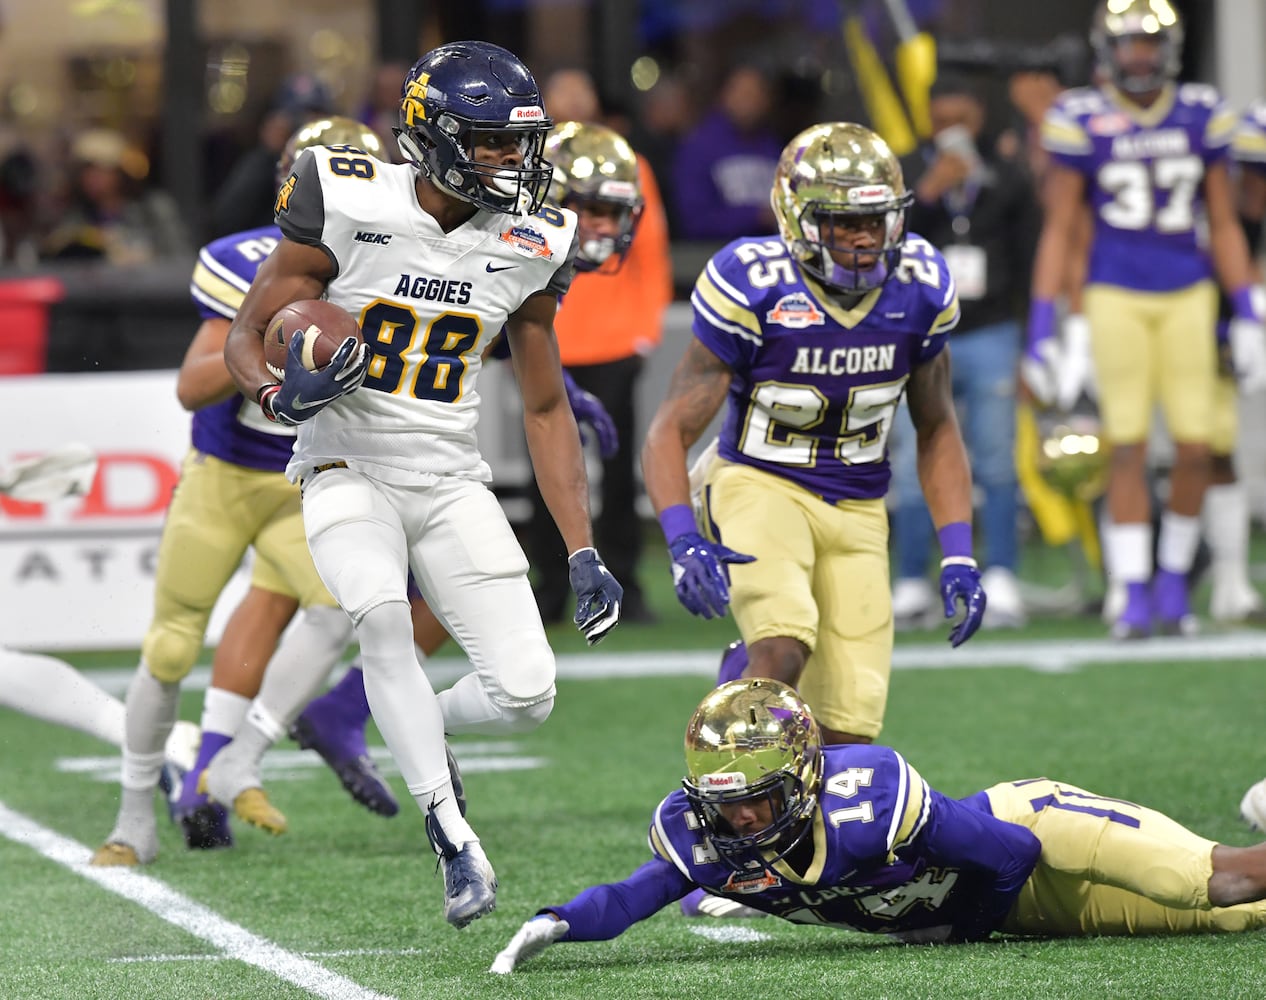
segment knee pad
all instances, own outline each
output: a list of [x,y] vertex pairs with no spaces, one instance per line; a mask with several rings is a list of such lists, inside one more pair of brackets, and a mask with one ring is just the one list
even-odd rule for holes
[[530,706],[548,699],[552,702],[556,669],[553,651],[542,637],[541,641],[505,652],[496,675],[497,685],[489,688],[489,697],[499,706],[505,708],[516,708]]
[[202,615],[181,615],[152,623],[142,642],[142,656],[154,678],[163,683],[178,683],[187,676],[196,662],[204,643],[206,622]]
[[499,731],[512,734],[528,732],[542,724],[551,714],[555,695],[551,692],[542,700],[526,705],[506,705],[497,701],[496,706],[500,714]]

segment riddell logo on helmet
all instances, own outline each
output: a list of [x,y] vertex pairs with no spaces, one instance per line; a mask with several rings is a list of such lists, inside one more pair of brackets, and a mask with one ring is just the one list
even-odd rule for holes
[[890,200],[892,196],[891,188],[886,185],[872,185],[864,187],[850,188],[847,194],[848,201],[855,203],[866,204],[875,203]]
[[508,122],[522,122],[539,121],[545,118],[544,110],[538,106],[525,106],[512,109],[508,117]]
[[746,787],[747,783],[746,777],[740,772],[718,772],[720,773],[706,774],[701,776],[698,783],[700,788],[715,790],[738,789]]

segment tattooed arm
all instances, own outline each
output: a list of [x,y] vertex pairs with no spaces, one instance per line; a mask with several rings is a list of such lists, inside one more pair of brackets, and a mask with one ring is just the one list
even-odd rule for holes
[[653,418],[642,452],[643,474],[647,492],[658,515],[670,507],[690,504],[687,463],[687,451],[699,438],[720,409],[730,385],[732,372],[722,361],[697,339],[693,338],[673,374],[668,394]]

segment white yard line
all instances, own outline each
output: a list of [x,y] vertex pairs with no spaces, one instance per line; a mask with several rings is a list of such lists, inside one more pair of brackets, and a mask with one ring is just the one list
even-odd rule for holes
[[327,1000],[391,1000],[388,996],[375,992],[246,930],[152,877],[128,868],[89,866],[91,851],[83,845],[43,826],[0,803],[0,836],[28,847],[86,879],[146,909],[160,919],[221,950],[223,957],[241,961]]
[[[232,956],[217,953],[213,954],[161,954],[113,957],[106,960],[111,963],[120,964],[181,962],[215,962],[233,960]],[[424,949],[413,948],[403,949],[346,949],[323,951],[306,951],[299,953],[305,958],[362,957],[369,956],[405,957],[428,954]]]
[[[1190,637],[1157,638],[1128,642],[1106,639],[977,641],[952,650],[945,642],[898,643],[894,651],[892,669],[939,669],[1021,667],[1043,672],[1060,672],[1095,663],[1178,662],[1213,660],[1266,659],[1266,631],[1247,630]],[[658,676],[714,676],[723,650],[558,654],[557,677],[567,680],[596,680]],[[437,658],[427,662],[426,672],[436,687],[447,686],[469,671],[469,663],[453,658]],[[131,669],[89,670],[88,675],[108,692],[123,697],[135,671]],[[182,683],[183,690],[205,690],[210,676],[209,667],[198,667]]]
[[743,944],[770,940],[773,935],[746,927],[730,924],[693,924],[688,927],[689,932],[716,942],[726,944]]

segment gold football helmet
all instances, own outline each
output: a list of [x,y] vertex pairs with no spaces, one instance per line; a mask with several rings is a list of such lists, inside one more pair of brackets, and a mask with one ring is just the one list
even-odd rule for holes
[[1107,484],[1109,457],[1108,445],[1102,436],[1099,418],[1090,412],[1043,414],[1038,415],[1039,448],[1037,455],[1038,472],[1049,487],[1065,497],[1090,503],[1103,494]]
[[350,118],[338,116],[328,116],[307,122],[298,129],[288,140],[277,163],[277,183],[281,184],[289,173],[297,156],[302,150],[315,146],[348,146],[361,151],[376,159],[386,161],[381,140],[374,131],[367,126]]
[[553,177],[547,197],[556,204],[574,209],[583,204],[599,204],[609,206],[617,213],[618,226],[615,236],[584,240],[577,251],[576,266],[578,271],[594,270],[613,257],[619,265],[631,245],[635,229],[644,205],[636,156],[626,140],[609,128],[599,125],[572,121],[556,124],[546,139],[544,156],[553,166]]
[[[1118,89],[1131,94],[1145,94],[1160,89],[1180,72],[1183,31],[1177,12],[1168,0],[1102,0],[1093,20],[1090,39],[1099,72],[1111,80]],[[1116,57],[1116,46],[1121,40],[1133,37],[1155,38],[1159,44],[1158,56],[1150,68],[1144,70],[1124,64]]]
[[[787,855],[805,835],[816,806],[822,767],[819,729],[807,706],[788,685],[768,678],[751,678],[724,683],[703,699],[688,724],[685,740],[687,774],[683,781],[686,796],[718,852],[732,862],[754,850],[775,850],[775,859]],[[773,821],[755,833],[739,834],[724,818],[718,806],[753,800],[768,801]]]
[[[897,268],[905,235],[905,210],[914,198],[905,186],[899,162],[882,138],[867,128],[853,123],[824,123],[805,129],[784,148],[776,168],[771,201],[782,238],[805,271],[825,285],[844,292],[867,291],[880,286]],[[834,235],[839,227],[851,227],[865,218],[882,222],[882,235],[878,245],[867,250],[838,244]]]

